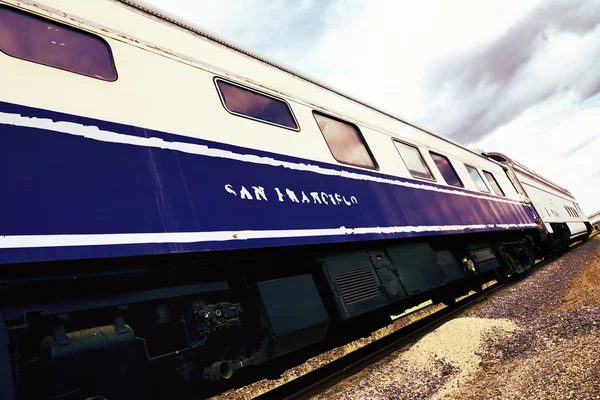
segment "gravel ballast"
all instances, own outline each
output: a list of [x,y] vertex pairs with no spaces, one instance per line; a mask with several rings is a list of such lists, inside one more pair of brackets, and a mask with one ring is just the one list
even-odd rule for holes
[[410,348],[395,353],[358,374],[343,381],[315,398],[324,399],[600,399],[600,235],[556,260],[546,265],[523,280],[499,292],[461,317],[450,321],[426,336]]

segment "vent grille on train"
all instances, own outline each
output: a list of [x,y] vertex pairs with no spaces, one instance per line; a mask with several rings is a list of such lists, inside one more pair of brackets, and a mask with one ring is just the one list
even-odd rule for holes
[[346,305],[352,304],[365,299],[381,295],[380,290],[371,268],[363,268],[335,274],[335,279],[341,296],[343,301]]

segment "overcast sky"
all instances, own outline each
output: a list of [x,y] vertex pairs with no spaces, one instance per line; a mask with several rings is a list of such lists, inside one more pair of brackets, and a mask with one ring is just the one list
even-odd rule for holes
[[600,0],[388,0],[233,0],[220,2],[209,0],[146,0],[161,8],[179,15],[223,37],[305,73],[419,125],[460,142],[472,148],[503,152],[570,190],[579,201],[586,214],[600,210]]

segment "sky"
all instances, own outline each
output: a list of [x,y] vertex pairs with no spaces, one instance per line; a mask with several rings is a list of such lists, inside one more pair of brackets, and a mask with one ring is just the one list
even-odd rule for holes
[[220,2],[209,0],[145,0],[161,8],[178,15],[224,38],[292,68],[427,129],[451,138],[473,149],[502,152],[571,191],[587,215],[600,210],[600,0],[367,0],[233,0]]

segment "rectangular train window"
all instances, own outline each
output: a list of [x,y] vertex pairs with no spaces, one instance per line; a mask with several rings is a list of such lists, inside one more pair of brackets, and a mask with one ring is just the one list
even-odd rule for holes
[[479,190],[482,192],[490,193],[490,192],[487,186],[476,168],[465,164],[465,166],[471,177]]
[[53,21],[0,5],[0,52],[16,58],[107,81],[114,81],[118,78],[109,45],[99,37]]
[[284,101],[264,93],[260,92],[219,79],[215,79],[219,94],[226,110],[232,114],[267,123],[292,130],[299,131],[298,125],[289,105]]
[[312,112],[314,117],[334,158],[341,163],[372,169],[377,169],[377,165],[362,136],[358,128],[353,125],[316,112]]
[[435,180],[423,158],[417,147],[393,140],[395,146],[411,175],[416,178],[428,180]]
[[483,172],[494,192],[499,196],[505,196],[505,195],[492,173],[484,170]]
[[441,174],[448,185],[459,187],[465,187],[453,167],[448,158],[442,155],[430,152],[432,158]]
[[510,170],[506,169],[504,170],[507,177],[513,186],[516,192],[520,194],[522,194],[522,193],[518,186],[515,182],[515,180],[514,176]]

